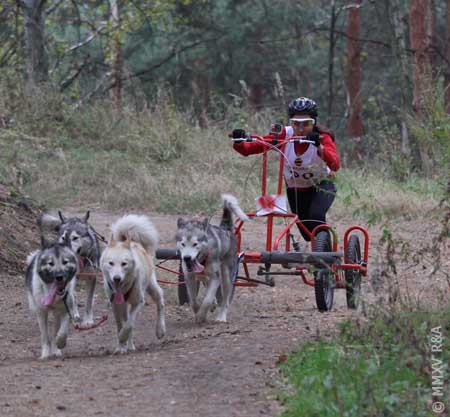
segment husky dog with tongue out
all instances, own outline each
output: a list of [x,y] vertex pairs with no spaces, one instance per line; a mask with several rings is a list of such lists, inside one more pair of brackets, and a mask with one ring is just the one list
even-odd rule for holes
[[[234,232],[234,222],[233,215],[237,216],[243,221],[248,220],[247,216],[240,207],[236,198],[229,194],[222,194],[223,212],[221,222],[218,226],[209,224],[209,219],[205,217],[204,221],[178,219],[176,237],[177,248],[180,254],[182,269],[184,276],[190,304],[195,315],[195,322],[200,323],[205,322],[207,314],[213,303],[220,287],[219,311],[215,321],[227,322],[227,314],[232,298],[233,279],[232,274],[238,260],[237,245],[237,238]],[[206,293],[200,305],[197,299],[197,287],[196,280],[203,281],[206,285]]]
[[165,333],[165,313],[163,293],[157,282],[153,258],[158,240],[158,233],[147,216],[130,214],[122,217],[111,226],[112,232],[111,240],[101,256],[100,265],[104,278],[104,286],[106,295],[110,301],[117,325],[118,335],[118,346],[115,353],[124,353],[135,348],[133,341],[133,331],[138,313],[145,304],[145,292],[149,294],[157,306],[156,336],[161,339]]
[[[71,316],[76,318],[78,314],[74,296],[74,290],[76,282],[75,276],[79,268],[77,256],[71,248],[68,238],[61,242],[48,242],[42,236],[41,243],[41,249],[28,255],[27,262],[26,280],[30,309],[37,314],[38,322],[41,334],[41,359],[46,359],[52,356],[61,356],[61,349],[65,348]],[[48,319],[49,313],[53,314],[55,322],[54,332],[50,332]]]

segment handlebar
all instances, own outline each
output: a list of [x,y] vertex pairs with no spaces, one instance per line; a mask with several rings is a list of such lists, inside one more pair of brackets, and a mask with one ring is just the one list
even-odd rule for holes
[[263,142],[269,144],[275,145],[279,145],[287,143],[301,143],[314,144],[314,141],[308,140],[307,141],[306,136],[293,136],[287,139],[280,139],[276,137],[270,138],[269,139],[258,135],[250,135],[244,138],[232,138],[232,142]]

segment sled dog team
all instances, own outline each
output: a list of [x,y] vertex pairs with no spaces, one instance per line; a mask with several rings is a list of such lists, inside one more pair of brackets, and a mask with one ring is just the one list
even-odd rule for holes
[[[41,231],[57,231],[58,237],[54,242],[42,237],[40,249],[30,254],[27,259],[26,283],[30,308],[37,316],[41,337],[41,359],[61,355],[66,343],[71,321],[80,322],[75,293],[77,273],[81,271],[94,272],[100,269],[103,275],[104,291],[110,303],[117,327],[118,344],[115,353],[124,353],[134,349],[133,332],[137,316],[145,303],[145,293],[148,293],[157,306],[156,336],[161,339],[166,333],[164,294],[157,282],[154,262],[155,252],[158,245],[158,233],[148,216],[131,214],[123,216],[111,226],[111,237],[105,249],[101,252],[96,232],[88,222],[89,212],[82,218],[67,218],[59,211],[59,218],[46,214],[42,215],[38,221]],[[207,218],[203,221],[178,219],[175,239],[180,256],[190,304],[197,323],[204,323],[220,286],[221,292],[216,320],[226,322],[233,289],[232,272],[237,260],[237,241],[234,231],[233,214],[244,220],[248,219],[232,195],[222,194],[223,213],[219,226],[210,225]],[[89,281],[83,324],[88,326],[93,324],[93,298],[96,281],[95,274]],[[200,303],[197,299],[197,278],[206,284],[205,296]],[[49,328],[49,314],[53,314],[54,328]]]

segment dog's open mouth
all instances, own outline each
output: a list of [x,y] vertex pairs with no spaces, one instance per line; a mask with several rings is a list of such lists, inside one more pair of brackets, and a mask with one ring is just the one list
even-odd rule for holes
[[186,268],[188,272],[202,273],[204,271],[204,267],[196,258],[193,262],[192,260],[186,261],[185,259],[185,262]]
[[59,282],[53,282],[50,287],[48,293],[43,297],[41,301],[42,305],[47,306],[53,304],[55,300],[57,295],[61,297],[65,294],[65,284],[64,280]]
[[118,280],[114,280],[114,285],[113,302],[116,304],[123,304],[125,301],[125,299],[120,286],[121,282]]
[[62,281],[58,281],[56,282],[57,292],[59,296],[65,292],[65,281],[63,280]]

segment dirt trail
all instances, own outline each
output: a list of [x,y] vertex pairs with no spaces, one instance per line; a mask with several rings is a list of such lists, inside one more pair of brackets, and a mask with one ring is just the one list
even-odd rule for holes
[[[276,415],[281,410],[275,396],[282,389],[276,363],[282,356],[297,348],[306,341],[333,334],[339,321],[356,313],[347,311],[344,291],[336,291],[334,312],[322,314],[316,310],[313,289],[300,283],[298,278],[282,277],[276,279],[276,288],[261,286],[255,289],[237,288],[228,324],[210,323],[201,327],[194,325],[192,312],[186,307],[176,305],[176,287],[163,286],[166,295],[168,335],[160,342],[155,335],[155,307],[150,301],[139,318],[135,338],[137,352],[117,357],[111,354],[116,342],[116,330],[111,316],[104,326],[89,332],[71,331],[63,360],[37,361],[40,351],[39,332],[36,319],[29,311],[22,276],[0,276],[0,303],[2,314],[0,321],[0,400],[1,416],[34,416],[176,416],[216,417]],[[152,218],[160,233],[162,246],[172,247],[177,216],[159,215]],[[246,229],[249,240],[244,243],[254,249],[259,247],[265,235],[263,224],[253,224]],[[91,220],[99,232],[106,233],[107,227],[118,215],[94,212]],[[101,287],[97,286],[95,316],[108,310]],[[85,299],[84,292],[80,290],[77,301],[82,305]],[[165,278],[175,277],[159,274]]]

